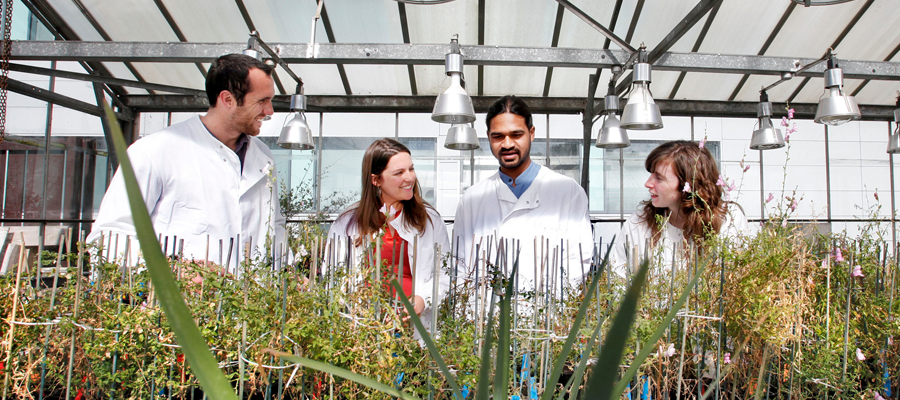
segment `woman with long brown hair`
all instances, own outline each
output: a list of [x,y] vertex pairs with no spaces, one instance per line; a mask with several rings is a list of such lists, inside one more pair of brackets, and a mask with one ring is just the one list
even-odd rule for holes
[[[423,317],[423,322],[430,320],[427,316],[431,309],[433,279],[438,278],[442,293],[449,287],[449,278],[444,274],[434,275],[435,258],[439,258],[450,251],[449,237],[442,218],[436,210],[422,199],[409,149],[396,140],[385,138],[374,141],[365,152],[362,163],[362,178],[361,199],[342,212],[331,228],[328,238],[345,237],[353,245],[355,261],[361,260],[364,249],[377,237],[381,237],[381,251],[382,265],[388,265],[381,275],[387,277],[397,276],[397,268],[404,267],[400,274],[404,293],[411,301],[417,314]],[[439,248],[440,253],[435,251],[435,245]]]
[[674,251],[685,249],[691,244],[698,243],[710,235],[723,234],[731,236],[746,234],[749,229],[746,217],[739,205],[725,199],[727,182],[720,176],[718,167],[709,150],[693,141],[670,141],[659,146],[651,152],[645,162],[645,169],[651,173],[644,186],[649,190],[650,199],[642,202],[640,207],[625,223],[616,238],[616,245],[610,257],[610,264],[621,274],[627,260],[632,258],[634,248],[638,247],[637,258],[641,259],[644,255],[646,246],[663,250],[653,255],[655,262],[670,266]]

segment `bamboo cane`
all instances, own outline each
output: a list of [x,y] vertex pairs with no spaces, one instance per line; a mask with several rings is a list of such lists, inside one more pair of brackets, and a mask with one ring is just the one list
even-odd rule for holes
[[[16,312],[18,307],[19,294],[21,286],[21,275],[23,266],[27,257],[27,251],[25,247],[25,243],[24,234],[20,232],[22,243],[20,250],[19,258],[17,266],[15,290],[13,297],[13,304],[8,322],[10,326],[7,343],[7,353],[6,360],[4,364],[8,369],[12,369],[10,363],[12,354],[12,350],[14,338]],[[7,399],[8,383],[9,377],[11,373],[4,371],[3,399]]]
[[[51,291],[51,299],[47,319],[49,323],[52,317],[55,306],[55,302],[58,286],[59,269],[62,267],[62,256],[65,239],[65,235],[61,233],[60,236],[59,246],[57,254],[56,267],[54,271],[54,276],[53,285]],[[39,387],[39,392],[38,399],[42,400],[45,385],[46,369],[46,361],[47,349],[49,346],[49,338],[52,331],[52,325],[48,324],[45,330],[45,337],[42,350],[41,363],[41,375]]]
[[[82,270],[84,230],[79,233],[77,264],[76,287],[76,292],[72,320],[77,322],[81,296],[81,288]],[[77,331],[77,327],[73,326],[70,345],[66,390],[66,399],[70,399],[71,380],[73,369],[74,360],[75,338]]]

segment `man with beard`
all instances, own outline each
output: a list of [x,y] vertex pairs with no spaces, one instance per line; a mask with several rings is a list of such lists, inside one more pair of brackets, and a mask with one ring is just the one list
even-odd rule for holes
[[486,116],[487,132],[492,153],[499,160],[499,171],[466,190],[456,211],[454,229],[455,240],[460,245],[453,249],[461,261],[469,267],[468,276],[475,277],[474,266],[496,263],[499,243],[504,248],[500,259],[506,259],[506,270],[510,271],[517,253],[519,264],[518,280],[520,290],[559,288],[565,283],[577,285],[588,270],[593,248],[593,239],[588,210],[588,199],[580,185],[573,180],[536,163],[530,158],[530,148],[535,136],[531,112],[523,100],[514,96],[505,96],[491,105]]
[[[156,233],[166,238],[169,255],[180,251],[188,258],[217,261],[233,254],[233,260],[242,260],[246,241],[252,241],[251,256],[265,255],[267,241],[273,250],[284,244],[284,219],[280,212],[274,159],[268,148],[258,137],[263,119],[274,113],[272,102],[275,93],[271,67],[252,57],[236,54],[221,56],[212,63],[206,79],[206,90],[210,106],[205,116],[195,116],[138,140],[127,151]],[[104,245],[109,245],[110,238],[119,240],[111,244],[121,252],[125,249],[125,237],[131,237],[131,249],[136,250],[135,229],[120,169],[110,183],[88,241],[96,241],[104,234]]]

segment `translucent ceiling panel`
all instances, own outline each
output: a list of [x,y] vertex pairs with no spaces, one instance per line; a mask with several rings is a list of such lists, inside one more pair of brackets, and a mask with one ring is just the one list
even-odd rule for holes
[[[717,101],[727,101],[735,88],[743,76],[734,74],[707,73],[689,72],[685,76],[678,90],[675,94],[674,99],[706,100]],[[658,93],[657,98],[667,98],[671,96],[671,91],[667,93]]]
[[133,63],[134,67],[143,78],[148,82],[156,83],[201,90],[205,90],[205,79],[195,64],[177,63]]
[[[116,78],[132,80],[137,80],[136,78],[123,62],[103,62],[102,65]],[[147,90],[125,87],[126,91],[130,94],[148,94]],[[78,73],[85,73],[83,69],[79,69]]]
[[[268,42],[309,43],[312,21],[316,11],[316,3],[312,1],[280,0],[243,0],[252,21],[264,41]],[[316,42],[328,42],[322,19],[318,19],[317,25]],[[328,2],[326,9],[330,18],[331,16],[332,2]]]
[[765,54],[770,56],[818,58],[825,54],[828,49],[837,38],[843,29],[847,26],[864,3],[858,0],[842,4],[818,7],[807,7],[797,6],[782,29]]
[[338,43],[403,43],[399,14],[398,3],[392,0],[330,0],[325,3],[327,8],[328,14],[335,38]]
[[[545,0],[498,0],[487,2],[485,13],[485,44],[490,45],[523,47],[547,47],[551,46],[557,7],[557,3]],[[486,79],[486,84],[491,82]]]
[[48,2],[54,10],[82,41],[104,41],[102,37],[93,27],[71,0],[48,0]]
[[[596,69],[576,68],[565,68],[555,67],[553,71],[552,79],[549,94],[550,97],[573,97],[586,98],[588,94],[589,75],[596,73]],[[611,76],[609,69],[604,69],[601,73],[598,83],[597,91],[595,93],[595,101],[602,102],[607,92],[609,80]]]
[[782,0],[757,0],[752,2],[742,1],[728,1],[722,2],[719,10],[699,50],[700,53],[745,54],[757,54],[777,24],[790,2]]
[[81,0],[85,7],[112,40],[117,41],[179,41],[153,0],[139,0],[129,1],[127,6],[111,7],[109,1],[93,0]]
[[[453,34],[458,34],[460,43],[464,45],[478,45],[478,0],[457,0],[448,3],[433,5],[417,5],[409,4],[405,5],[410,39],[411,43],[418,44],[428,44],[449,43]],[[420,85],[419,90],[423,90]]]
[[[643,42],[649,51],[656,47],[681,20],[696,6],[696,2],[692,1],[648,0],[644,3],[633,37],[630,42],[633,47],[638,48]],[[669,49],[674,52],[689,52],[692,48],[707,17],[704,16],[683,36]]]
[[[779,77],[771,76],[765,76],[758,75],[754,76],[750,76],[743,86],[735,100],[736,101],[746,101],[759,102],[759,90],[777,81]],[[767,91],[771,102],[783,102],[787,100],[798,86],[803,80],[803,78],[794,78],[794,79],[784,82],[773,88]]]
[[847,59],[860,60],[883,61],[900,41],[900,30],[896,29],[897,17],[897,11],[900,1],[880,1],[873,3],[835,50],[839,57]]
[[[418,95],[430,95],[437,96],[449,83],[449,78],[445,74],[444,66],[427,65],[429,66],[414,66],[416,78]],[[471,96],[477,95],[478,81],[478,70],[476,65],[464,66],[464,74],[467,92]]]
[[[676,71],[653,71],[651,79],[650,89],[654,99],[661,99],[666,98],[673,88],[680,73]],[[624,108],[625,104],[621,102],[620,107]],[[627,73],[631,73],[630,69]]]
[[[567,48],[589,48],[598,49],[603,47],[606,37],[594,28],[583,21],[574,14],[566,10],[563,17],[560,33],[558,47]],[[579,1],[572,1],[573,4],[605,27],[609,28],[614,6],[612,2],[603,2],[587,0],[581,0]],[[610,48],[616,50],[620,50],[615,44],[611,44]]]
[[[291,64],[291,68],[304,82],[305,95],[346,95],[337,67],[333,65],[317,64]],[[288,92],[293,93],[295,85],[291,79],[286,73],[279,71],[279,77]]]
[[[239,11],[235,2],[215,0],[196,0],[188,1],[162,0],[175,21],[187,39],[192,42],[246,42],[249,37],[249,30]],[[256,26],[262,29],[261,34],[265,35],[265,26]],[[266,41],[266,36],[262,37]]]
[[411,95],[408,70],[407,66],[393,65],[344,65],[345,69],[352,92],[356,95]]
[[[605,26],[613,31],[616,35],[624,40],[627,39],[627,34],[630,25],[635,13],[635,9],[638,3],[638,0],[623,0],[618,18],[615,24],[615,28],[613,29],[611,24]],[[615,5],[611,1],[606,5],[611,8]],[[601,23],[606,23],[609,21],[601,21]]]
[[[824,78],[811,78],[792,101],[794,103],[817,103],[824,92]],[[794,78],[802,83],[803,79]],[[845,83],[848,83],[845,79]]]
[[489,96],[501,96],[505,95],[528,96],[542,96],[546,73],[546,67],[517,67],[495,66],[485,66],[484,71],[484,95]]

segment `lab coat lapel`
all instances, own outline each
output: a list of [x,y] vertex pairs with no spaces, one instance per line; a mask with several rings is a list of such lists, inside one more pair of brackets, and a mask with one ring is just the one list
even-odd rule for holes
[[509,187],[500,179],[498,173],[496,182],[498,199],[501,204],[501,210],[510,210],[504,213],[503,222],[504,222],[518,211],[534,209],[538,206],[540,201],[538,192],[535,188],[537,180],[533,181],[530,187],[518,198],[514,195]]
[[241,196],[263,179],[270,179],[268,175],[274,168],[274,161],[270,158],[258,147],[260,142],[254,138],[250,138],[249,147],[245,156],[240,188]]

